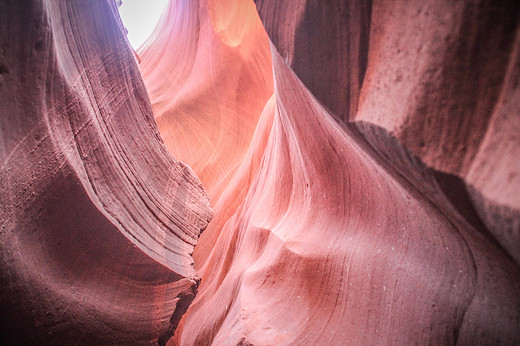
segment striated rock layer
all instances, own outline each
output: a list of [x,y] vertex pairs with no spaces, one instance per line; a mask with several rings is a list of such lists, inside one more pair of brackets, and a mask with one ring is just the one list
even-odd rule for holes
[[[26,0],[0,3],[0,68],[1,149],[0,192],[2,337],[13,343],[144,344],[158,342],[185,345],[256,345],[520,344],[520,53],[520,5],[519,1],[285,0],[172,0],[153,35],[137,53],[140,68],[122,33],[112,1],[61,2]],[[209,197],[216,213],[210,224]],[[167,150],[194,170],[172,159]],[[193,172],[198,175],[208,192],[208,197]],[[153,115],[166,145],[159,138]]]
[[230,0],[201,1],[171,0],[152,37],[138,50],[141,61],[140,67],[153,107],[158,127],[168,149],[174,156],[182,161],[188,160],[207,190],[211,198],[220,194],[222,189],[217,186],[226,186],[230,174],[239,164],[247,149],[262,109],[273,92],[272,79],[272,67],[267,35],[260,21],[253,2]]
[[[239,64],[226,65],[230,47],[250,46],[245,33],[239,44],[222,36],[220,23],[246,31],[261,20],[249,13],[245,2],[201,0],[197,2],[171,1],[178,25],[163,25],[140,52],[145,80],[162,134],[167,138],[180,128],[197,133],[199,143],[205,140],[214,144],[194,146],[188,134],[179,135],[167,146],[200,174],[210,194],[216,215],[196,246],[194,256],[202,281],[197,297],[183,318],[172,342],[180,344],[328,344],[514,344],[520,342],[520,219],[519,112],[519,4],[514,1],[289,1],[259,0],[255,3],[270,40],[258,40],[257,45],[270,47],[275,90],[259,114],[257,102],[241,115],[220,105],[241,97],[245,88],[269,95],[269,85],[255,86],[240,81],[232,86],[210,76],[225,70],[235,78],[243,72]],[[233,152],[213,140],[215,128],[193,125],[198,119],[218,123],[219,133],[237,149]],[[222,158],[233,170],[197,164],[208,157]],[[256,132],[233,137],[236,125],[245,121]],[[218,100],[213,106],[201,104],[217,90]],[[266,69],[256,69],[256,81],[268,80]],[[196,63],[206,53],[205,65]],[[149,66],[159,66],[160,74]],[[187,34],[187,27],[198,35]]]
[[200,280],[194,269],[191,255],[201,230],[207,226],[212,214],[207,196],[191,169],[170,156],[161,140],[154,121],[152,109],[133,54],[123,33],[114,1],[13,1],[0,2],[0,125],[1,129],[0,146],[0,299],[2,319],[0,337],[2,344],[148,344],[169,338],[195,294]]

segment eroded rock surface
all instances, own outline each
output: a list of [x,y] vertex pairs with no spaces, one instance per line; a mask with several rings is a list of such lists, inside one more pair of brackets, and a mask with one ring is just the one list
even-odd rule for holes
[[[197,246],[194,256],[202,278],[200,291],[182,321],[174,342],[181,344],[434,344],[515,343],[519,341],[520,295],[518,208],[516,198],[520,193],[518,160],[512,158],[520,147],[517,134],[518,118],[518,6],[516,2],[428,1],[282,1],[260,0],[255,2],[270,39],[275,91],[256,122],[253,116],[234,121],[249,121],[256,130],[247,145],[247,151],[232,172],[194,168],[196,173],[214,175],[207,182],[226,180],[226,185],[215,189],[209,184],[216,215]],[[195,55],[222,40],[217,29],[209,36],[206,22],[220,21],[206,14],[220,2],[198,1],[199,8],[187,12],[200,23],[199,38],[190,40]],[[198,102],[179,91],[171,104],[165,107],[163,98],[150,96],[155,108],[184,117],[179,105],[198,112]],[[187,72],[189,81],[203,87],[199,91],[218,89],[221,101],[239,95],[241,88],[226,88],[217,80],[197,77],[197,73]],[[191,164],[222,150],[217,147],[198,147],[199,153],[182,159]],[[205,70],[223,68],[223,51],[214,48]],[[157,76],[143,69],[144,82],[151,88],[158,82]],[[170,28],[162,36],[187,41],[183,35]],[[232,122],[218,127],[223,136],[234,133]],[[190,146],[190,141],[180,138],[172,151]],[[198,135],[211,137],[211,130],[199,127]],[[160,130],[167,135],[172,124],[163,122]],[[228,1],[229,10],[239,10],[238,2]],[[166,46],[160,37],[150,44]],[[243,148],[245,143],[234,139],[236,148]],[[147,63],[146,53],[154,50],[144,48],[143,64]],[[174,1],[179,12],[183,1]],[[267,79],[259,70],[257,80]],[[188,68],[172,65],[179,72]],[[265,39],[257,44],[270,45]]]
[[4,344],[146,344],[156,342],[170,327],[170,322],[176,324],[185,310],[183,302],[195,293],[200,280],[194,268],[191,254],[201,231],[207,226],[212,214],[207,196],[191,169],[170,156],[161,140],[154,121],[151,106],[133,54],[123,33],[114,1],[17,1],[0,2],[0,108],[1,114],[0,225],[0,289],[1,315],[0,338]]
[[[135,59],[121,33],[112,2],[61,4],[32,1],[2,3],[0,69],[2,124],[2,239],[2,310],[11,314],[2,327],[16,338],[48,342],[165,343],[185,345],[286,344],[310,345],[451,344],[518,344],[520,340],[520,128],[520,4],[516,1],[412,1],[172,0],[154,34],[138,52],[144,85],[139,75]],[[216,214],[196,244],[199,233],[211,216],[206,194],[191,170],[170,157],[165,148],[192,168],[206,188]],[[165,145],[160,140],[153,119],[152,108]]]

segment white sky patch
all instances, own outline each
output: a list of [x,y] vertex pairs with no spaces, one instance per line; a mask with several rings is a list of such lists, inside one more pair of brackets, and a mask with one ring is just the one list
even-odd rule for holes
[[163,11],[164,11],[169,0],[122,0],[122,4],[119,8],[119,12],[124,25],[128,31],[128,39],[135,50],[137,50],[152,33]]

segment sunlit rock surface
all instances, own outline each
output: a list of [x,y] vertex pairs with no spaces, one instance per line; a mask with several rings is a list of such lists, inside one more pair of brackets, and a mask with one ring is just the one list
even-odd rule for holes
[[[113,2],[83,2],[68,6],[27,1],[2,3],[0,61],[2,128],[1,210],[3,331],[23,340],[53,342],[146,344],[158,341],[184,345],[254,345],[520,344],[520,4],[516,1],[462,1],[172,0],[153,35],[134,56],[123,36]],[[171,158],[159,138],[153,116],[169,153],[192,167],[207,191],[215,214],[194,248],[199,233],[211,216],[208,199],[191,170]],[[137,60],[149,98],[138,73]],[[197,273],[191,265],[192,250]]]
[[174,1],[170,2],[153,35],[139,50],[140,66],[153,107],[159,129],[169,151],[181,161],[190,160],[190,165],[196,172],[213,201],[215,196],[221,194],[219,186],[226,186],[230,174],[237,168],[247,149],[259,117],[266,102],[273,93],[272,68],[268,39],[253,2],[232,0],[220,1]]
[[212,215],[207,196],[191,169],[171,157],[161,140],[154,121],[150,103],[132,51],[129,47],[119,22],[115,1],[17,1],[0,2],[0,107],[1,113],[0,168],[0,293],[1,315],[0,338],[2,344],[149,344],[170,336],[173,328],[195,294],[199,281],[190,256],[201,230],[205,228]]
[[[244,1],[202,1],[196,2],[171,1],[170,10],[178,19],[168,21],[140,52],[143,75],[167,147],[195,169],[210,192],[216,215],[199,241],[194,255],[203,283],[172,341],[181,344],[435,344],[514,343],[520,341],[519,210],[519,163],[518,26],[519,10],[516,2],[380,1],[255,1],[269,38],[255,43],[271,50],[275,91],[259,113],[257,102],[240,115],[222,105],[240,98],[245,89],[268,94],[269,86],[258,87],[258,81],[267,80],[265,69],[255,69],[255,83],[225,84],[213,74],[226,70],[235,78],[243,72],[240,64],[227,64],[231,47],[250,46],[243,32],[241,45],[221,34],[219,22],[245,31],[260,22],[253,14],[247,24],[240,21],[250,15]],[[223,148],[213,139],[215,128],[199,124],[200,119],[218,126],[219,134],[237,149]],[[237,124],[244,122],[255,131],[253,137],[235,135]],[[213,166],[207,158],[221,158],[234,169]],[[196,132],[198,142],[214,144],[194,146],[189,133]],[[259,62],[255,55],[249,59],[253,67]],[[217,102],[205,102],[218,94]]]

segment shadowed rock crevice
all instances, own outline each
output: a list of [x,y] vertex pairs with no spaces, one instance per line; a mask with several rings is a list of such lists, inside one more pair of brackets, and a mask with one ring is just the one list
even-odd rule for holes
[[[349,120],[357,112],[357,104],[368,61],[368,55],[371,11],[372,1],[336,1],[325,3],[318,1],[307,1],[302,20],[294,34],[295,48],[292,60],[291,67],[313,94],[324,106],[343,120]],[[282,52],[286,47],[277,47]]]
[[484,233],[488,233],[488,230],[476,211],[469,193],[468,193],[466,185],[462,179],[456,176],[437,171],[434,171],[434,175],[437,182],[446,196],[461,215],[477,230]]
[[197,293],[197,289],[200,283],[200,279],[197,278],[196,280],[192,281],[190,286],[185,290],[179,293],[175,298],[175,308],[172,315],[170,319],[170,325],[167,331],[163,334],[162,334],[158,340],[158,344],[162,346],[166,345],[168,341],[174,334],[182,317],[186,312],[188,308],[194,299]]

